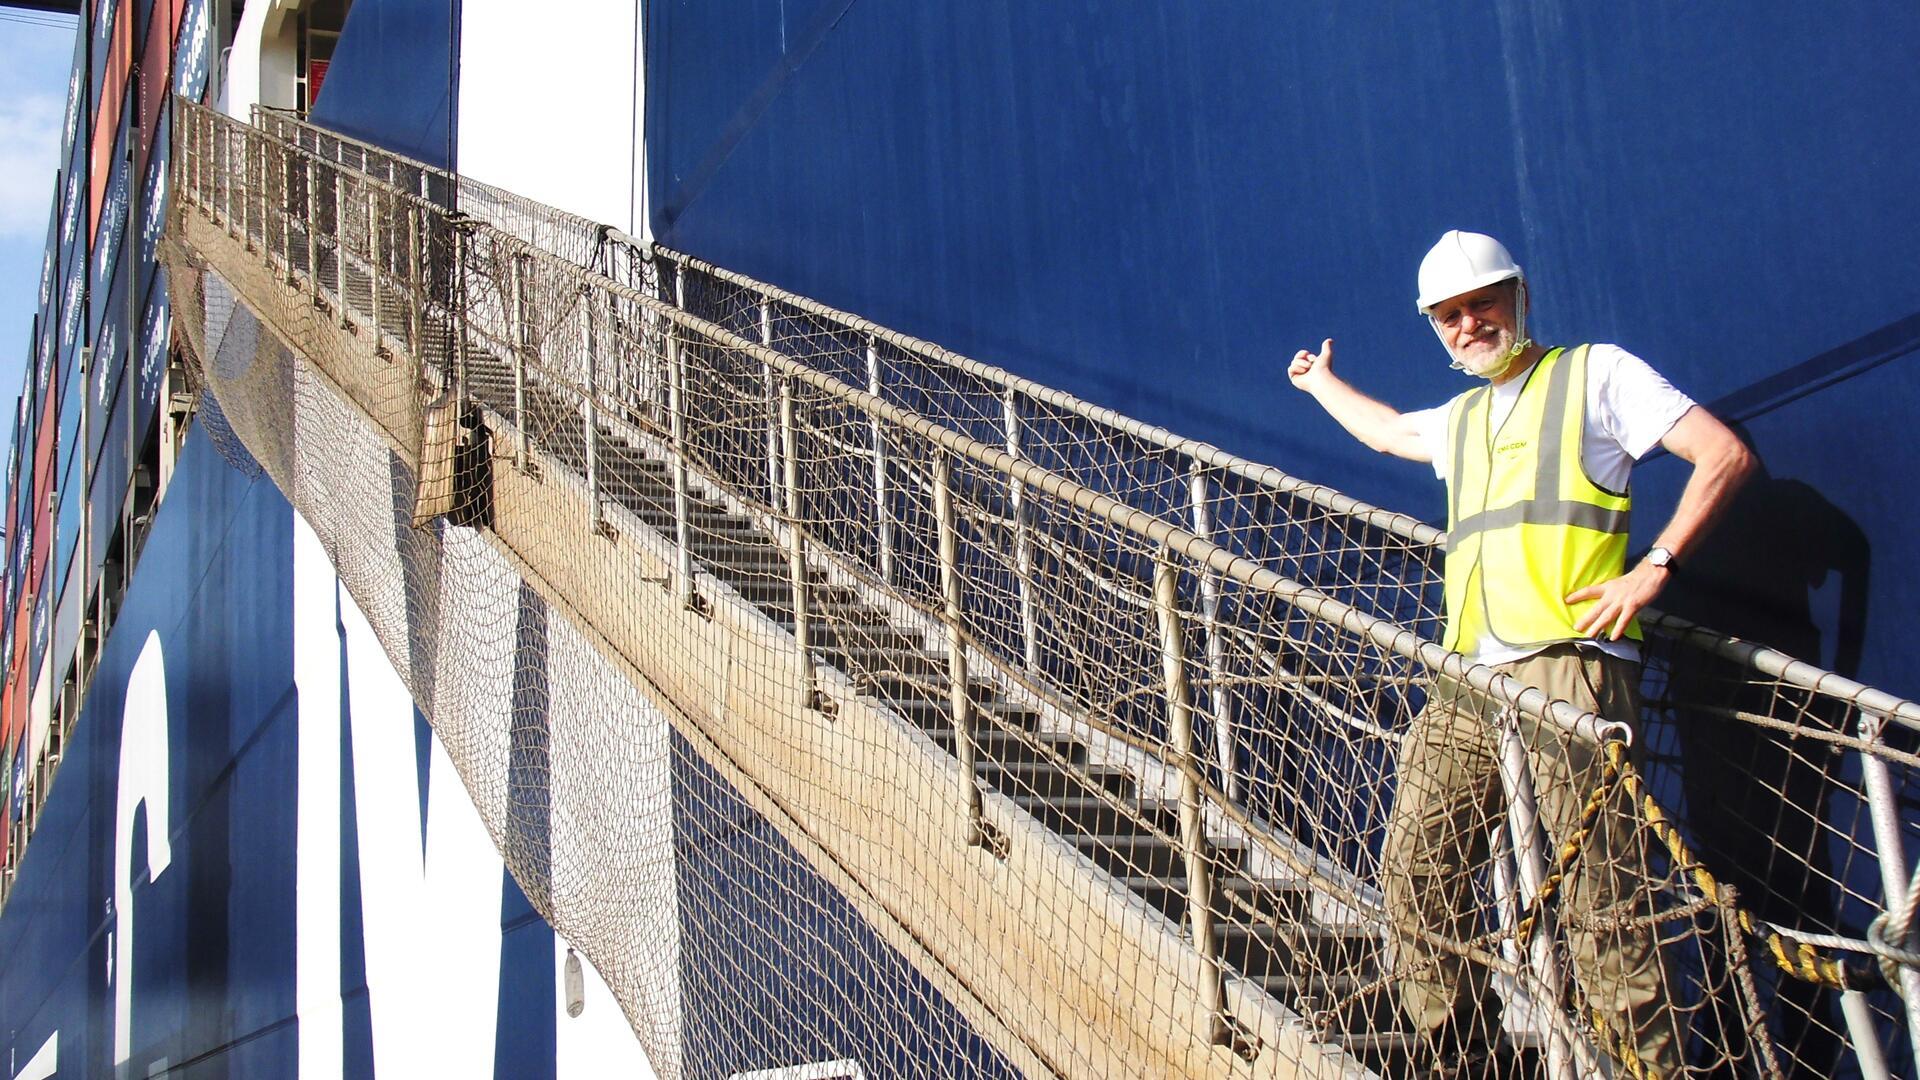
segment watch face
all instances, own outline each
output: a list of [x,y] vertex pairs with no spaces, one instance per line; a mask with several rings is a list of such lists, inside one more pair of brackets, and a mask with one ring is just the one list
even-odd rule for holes
[[1655,547],[1649,550],[1645,560],[1656,566],[1664,568],[1670,566],[1673,560],[1672,553],[1664,548]]

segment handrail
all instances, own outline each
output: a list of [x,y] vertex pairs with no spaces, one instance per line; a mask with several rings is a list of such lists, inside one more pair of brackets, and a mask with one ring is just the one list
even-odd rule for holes
[[[1407,514],[1381,508],[1280,470],[1103,407],[937,345],[656,243],[652,249],[655,256],[758,293],[769,299],[837,322],[849,330],[872,336],[995,385],[1074,414],[1281,493],[1306,499],[1332,512],[1381,529],[1436,552],[1445,548],[1446,531]],[[1739,639],[1649,606],[1640,615],[1643,627],[1686,640],[1687,644],[1815,693],[1842,700],[1920,731],[1920,705],[1760,644]]]
[[[1436,551],[1445,547],[1446,532],[1409,514],[1379,507],[1265,464],[1126,415],[927,341],[668,247],[646,241],[563,210],[541,207],[545,212],[573,220],[584,230],[597,230],[610,241],[755,292],[767,298],[833,321],[853,332],[867,334],[981,380],[1022,395],[1283,494],[1303,498],[1330,511]],[[1920,705],[1764,645],[1734,637],[1650,606],[1640,614],[1643,627],[1805,690],[1848,703],[1920,732]],[[289,113],[281,117],[288,124],[316,131],[378,157],[399,157],[368,142],[320,128]],[[485,182],[457,176],[464,190],[479,189],[532,208],[540,205]],[[457,175],[419,162],[411,165],[453,181]]]
[[[1178,526],[1025,461],[807,366],[801,362],[584,267],[570,266],[583,280],[715,342],[749,356],[852,407],[1070,505],[1092,513],[1154,545],[1167,548],[1217,574],[1368,639],[1383,648],[1485,692],[1500,703],[1591,740],[1627,737],[1628,728],[1554,698],[1489,666],[1471,662],[1408,629],[1353,607]],[[537,259],[565,262],[531,247],[527,251]]]
[[1275,467],[1244,458],[1213,445],[1125,415],[921,339],[881,325],[655,243],[654,255],[759,293],[779,302],[838,322],[849,330],[869,335],[982,380],[1113,429],[1284,494],[1304,498],[1331,511],[1386,530],[1418,544],[1440,546],[1445,533],[1409,515],[1377,507],[1319,484],[1297,478]]

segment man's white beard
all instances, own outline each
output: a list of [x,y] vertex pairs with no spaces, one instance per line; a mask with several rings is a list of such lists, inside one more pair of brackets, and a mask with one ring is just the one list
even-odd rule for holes
[[1497,378],[1506,372],[1524,349],[1526,342],[1516,345],[1514,332],[1503,328],[1490,339],[1470,343],[1465,350],[1448,349],[1453,359],[1453,366],[1474,376],[1489,379]]

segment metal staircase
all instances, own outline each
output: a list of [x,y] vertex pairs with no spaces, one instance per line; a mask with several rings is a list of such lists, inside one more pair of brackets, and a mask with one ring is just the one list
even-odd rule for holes
[[[1436,678],[1464,682],[1503,714],[1593,742],[1619,736],[1601,719],[1438,648],[1432,639],[1434,529],[1102,410],[847,315],[560,214],[283,118],[251,127],[182,105],[177,166],[188,244],[252,303],[280,312],[284,334],[375,428],[425,492],[454,472],[437,514],[483,527],[497,491],[512,490],[520,532],[498,542],[522,559],[545,558],[543,587],[647,679],[675,679],[712,750],[755,759],[741,770],[778,810],[813,798],[845,808],[862,778],[828,775],[836,708],[885,719],[862,750],[889,758],[876,772],[915,785],[893,833],[952,846],[903,871],[841,815],[789,822],[847,844],[823,855],[875,892],[874,905],[972,991],[1005,994],[1024,955],[987,939],[963,905],[989,900],[1062,934],[1089,933],[1086,963],[1117,963],[1096,946],[1125,951],[1133,985],[1051,974],[986,1008],[1030,1015],[1008,1028],[1058,1071],[1414,1075],[1446,1065],[1400,1017],[1394,979],[1406,969],[1379,898],[1378,836],[1391,796],[1399,738]],[[1851,891],[1841,911],[1805,911],[1805,927],[1748,929],[1821,949],[1896,957],[1915,920],[1903,848],[1920,830],[1893,803],[1894,773],[1914,763],[1885,733],[1920,726],[1920,707],[1753,646],[1655,615],[1648,645],[1657,672],[1685,670],[1694,691],[1718,678],[1717,700],[1657,705],[1738,719],[1752,738],[1858,756],[1860,779],[1816,811],[1826,844],[1880,870],[1884,902]],[[1477,1037],[1494,1043],[1490,1075],[1571,1077],[1633,1067],[1577,1002],[1555,919],[1533,917],[1551,864],[1523,767],[1506,785],[1471,933],[1443,943],[1496,973]],[[1880,1028],[1920,1024],[1920,968],[1899,970],[1906,997],[1835,984],[1845,1021],[1833,1021],[1753,978],[1725,899],[1678,852],[1645,891],[1660,898],[1665,948],[1694,964],[1675,1002],[1692,1013],[1694,1053],[1764,1076],[1781,1009],[1813,1047],[1841,1025],[1863,1064],[1879,1060]],[[761,696],[742,701],[714,659],[639,640],[649,634],[701,639],[711,626],[729,649],[754,636]],[[239,400],[285,388],[237,370],[209,377]],[[254,431],[279,440],[292,404],[256,401]],[[1127,1059],[1117,1040],[1168,1030],[1152,1061]],[[433,447],[463,407],[467,449]],[[917,908],[914,891],[950,887],[961,900]],[[689,302],[688,276],[738,295]],[[1088,993],[1134,993],[1111,1010]]]
[[[1175,800],[1143,796],[1138,779],[1128,767],[1092,763],[1085,739],[1045,728],[1041,709],[1012,700],[990,679],[976,678],[968,689],[975,715],[976,773],[982,784],[1052,831],[1086,858],[1090,873],[1139,897],[1176,927],[1188,927],[1188,887]],[[1238,975],[1302,1016],[1317,1017],[1323,1034],[1383,1075],[1417,1075],[1418,1040],[1405,1029],[1389,986],[1380,982],[1379,937],[1370,928],[1326,923],[1314,917],[1312,884],[1299,879],[1262,877],[1248,872],[1244,843],[1218,839],[1209,842],[1217,954]],[[816,619],[809,644],[816,660],[838,670],[893,713],[953,755],[957,738],[951,719],[947,660],[923,632],[897,625],[865,590],[829,583],[826,571],[812,568],[808,604]],[[695,523],[691,551],[700,573],[756,606],[790,634],[794,630],[793,593],[786,579],[788,550],[766,525],[720,498],[694,497],[686,510]],[[668,541],[676,528],[672,463],[624,437],[631,429],[616,423],[598,427],[594,439],[605,498]],[[588,421],[579,405],[534,379],[520,383],[519,414],[540,433],[546,461],[585,482]],[[506,431],[515,412],[516,378],[509,360],[470,351],[465,376],[472,400]]]

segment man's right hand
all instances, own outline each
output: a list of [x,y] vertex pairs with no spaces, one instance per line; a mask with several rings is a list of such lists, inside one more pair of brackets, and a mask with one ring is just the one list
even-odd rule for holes
[[1367,396],[1342,380],[1332,371],[1333,341],[1327,338],[1318,353],[1298,351],[1288,367],[1288,377],[1296,388],[1307,393],[1350,434],[1372,449],[1414,461],[1430,462],[1431,456],[1418,429],[1396,410]]
[[1298,389],[1312,393],[1318,385],[1330,378],[1333,358],[1333,339],[1326,339],[1317,355],[1304,349],[1298,351],[1289,366],[1288,375],[1291,382]]

